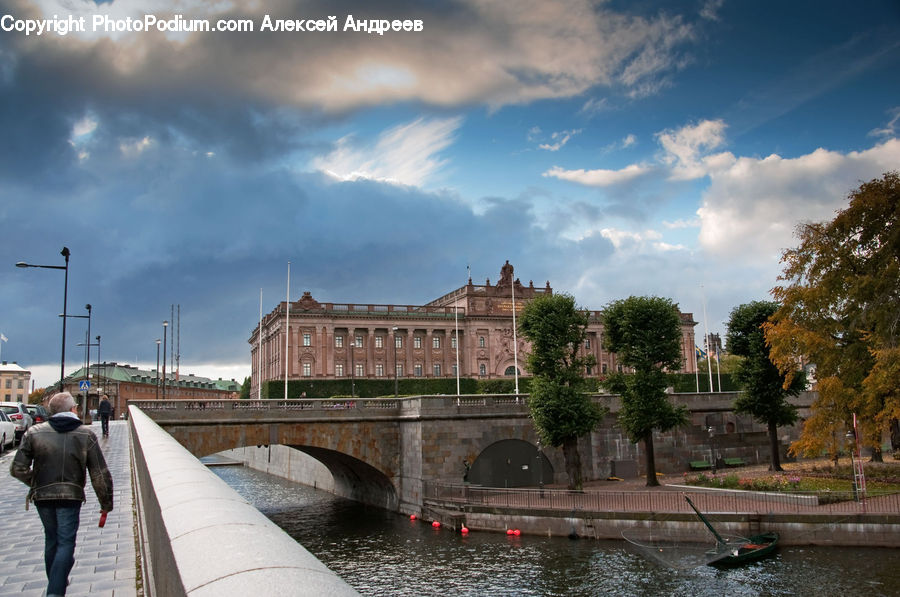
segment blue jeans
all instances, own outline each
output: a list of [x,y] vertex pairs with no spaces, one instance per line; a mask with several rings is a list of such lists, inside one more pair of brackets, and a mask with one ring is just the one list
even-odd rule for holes
[[74,553],[76,542],[76,537],[79,525],[81,502],[75,501],[56,501],[54,502],[35,503],[44,528],[45,538],[45,550],[44,555],[46,572],[48,580],[47,595],[65,595],[68,582],[68,576],[74,564]]

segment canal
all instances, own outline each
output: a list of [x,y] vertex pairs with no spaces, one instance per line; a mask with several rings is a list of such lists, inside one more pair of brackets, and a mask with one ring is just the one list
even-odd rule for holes
[[471,532],[467,537],[446,529],[433,529],[430,524],[353,502],[245,467],[231,466],[212,468],[225,481],[363,595],[438,596],[571,596],[606,595],[629,596],[673,595],[688,596],[746,596],[843,595],[900,596],[900,549],[807,547],[782,547],[776,557],[737,569],[719,570],[705,566],[689,570],[673,569],[648,560],[623,541],[576,540],[530,536],[510,537],[500,534]]

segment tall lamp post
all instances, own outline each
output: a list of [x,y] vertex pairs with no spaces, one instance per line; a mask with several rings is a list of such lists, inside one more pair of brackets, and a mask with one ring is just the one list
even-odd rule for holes
[[349,337],[350,343],[349,341],[350,362],[351,392],[351,398],[355,398],[355,368],[354,355],[356,346],[355,337],[355,332],[350,330]]
[[[63,314],[59,317],[68,318],[87,318],[88,324],[85,343],[77,345],[85,347],[85,359],[84,363],[85,367],[84,379],[88,382],[90,377],[89,373],[90,365],[90,347],[93,345],[90,341],[90,333],[92,308],[92,304],[85,304],[88,315],[69,315]],[[85,416],[89,421],[89,397],[90,391],[87,387],[85,390]]]
[[395,326],[392,329],[393,342],[394,346],[393,355],[394,359],[394,379],[395,399],[398,398],[398,382],[397,359],[397,333],[399,328]]
[[166,373],[165,369],[166,355],[166,345],[167,331],[168,321],[164,320],[163,323],[164,334],[163,339],[163,350],[162,373],[162,399],[165,400],[166,388]]
[[61,266],[43,265],[29,264],[25,262],[17,262],[16,267],[26,268],[31,267],[35,268],[56,269],[65,270],[64,287],[64,298],[63,313],[60,372],[59,391],[63,391],[65,372],[65,354],[67,307],[67,291],[68,269],[70,253],[69,249],[64,246],[60,253],[65,258],[65,265]]
[[159,386],[160,376],[159,372],[160,346],[161,341],[158,337],[155,342],[156,342],[157,353],[156,358],[157,358],[156,377],[156,399],[159,400]]

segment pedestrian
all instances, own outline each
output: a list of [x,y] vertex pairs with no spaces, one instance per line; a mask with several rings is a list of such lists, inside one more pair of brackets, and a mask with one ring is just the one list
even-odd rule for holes
[[108,437],[109,433],[109,422],[112,412],[112,406],[106,394],[102,395],[100,403],[98,407],[98,414],[101,420],[102,433],[104,437]]
[[86,501],[85,493],[86,471],[90,474],[91,482],[101,507],[101,521],[113,507],[113,482],[95,434],[78,419],[76,401],[68,392],[56,393],[50,400],[48,407],[50,415],[48,422],[32,426],[24,435],[10,467],[11,474],[30,487],[25,503],[34,502],[44,528],[45,540],[44,560],[48,583],[46,596],[66,595],[68,576],[74,564],[74,553],[82,503]]

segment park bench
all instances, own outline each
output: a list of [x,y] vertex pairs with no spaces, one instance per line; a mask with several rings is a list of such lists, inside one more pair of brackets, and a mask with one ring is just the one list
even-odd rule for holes
[[706,461],[690,461],[689,465],[691,470],[707,470],[712,468],[712,464]]
[[730,467],[738,467],[746,465],[746,461],[741,458],[724,458],[723,461],[725,466]]

